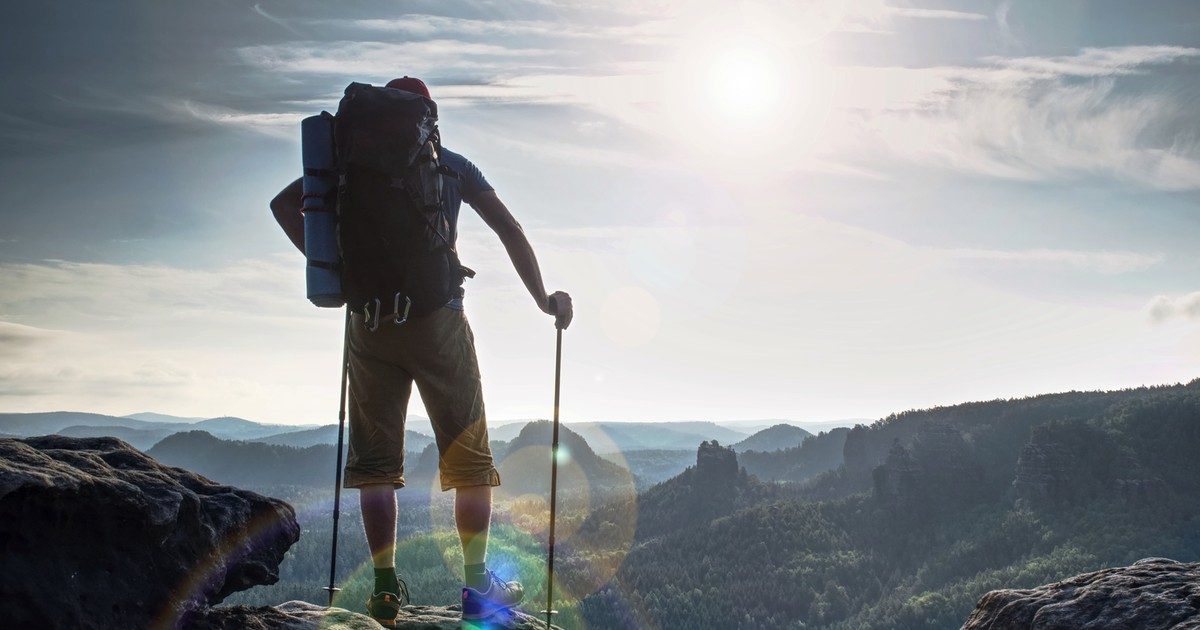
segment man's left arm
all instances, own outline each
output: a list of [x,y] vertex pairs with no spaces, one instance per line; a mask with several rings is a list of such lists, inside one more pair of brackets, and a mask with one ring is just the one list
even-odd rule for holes
[[539,265],[535,254],[522,228],[493,190],[487,190],[481,192],[469,201],[472,207],[498,236],[503,244],[515,269],[538,306],[542,311],[556,317],[556,325],[560,328],[566,328],[571,322],[573,315],[573,308],[570,296],[561,290],[548,295],[545,289]]

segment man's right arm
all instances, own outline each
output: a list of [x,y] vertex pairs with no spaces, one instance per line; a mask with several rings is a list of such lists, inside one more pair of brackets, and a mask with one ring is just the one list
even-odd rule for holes
[[304,254],[304,222],[302,212],[303,203],[302,198],[303,191],[302,178],[298,178],[278,193],[269,204],[275,218],[287,236],[300,251]]

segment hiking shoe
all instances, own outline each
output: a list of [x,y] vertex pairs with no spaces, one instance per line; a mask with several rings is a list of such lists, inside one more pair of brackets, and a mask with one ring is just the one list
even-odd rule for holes
[[462,619],[467,620],[477,620],[489,618],[496,613],[510,609],[521,603],[524,595],[523,586],[517,581],[503,581],[492,571],[488,569],[487,574],[489,586],[484,592],[465,586],[462,591]]
[[386,628],[395,628],[398,615],[402,606],[409,604],[409,595],[405,583],[400,580],[399,585],[400,594],[385,592],[376,593],[367,600],[366,604],[369,616]]

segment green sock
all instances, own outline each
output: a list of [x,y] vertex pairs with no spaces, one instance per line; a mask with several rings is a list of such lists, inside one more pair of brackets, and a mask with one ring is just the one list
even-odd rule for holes
[[489,588],[490,584],[486,572],[486,563],[476,564],[464,565],[465,582],[468,587],[476,590],[485,591]]
[[399,590],[399,582],[395,567],[389,567],[385,568],[374,568],[375,584],[374,589],[375,593],[386,592],[398,594]]

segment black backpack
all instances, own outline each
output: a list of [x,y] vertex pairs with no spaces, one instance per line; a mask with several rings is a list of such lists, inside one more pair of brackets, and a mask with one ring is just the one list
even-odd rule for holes
[[338,208],[339,245],[341,250],[343,289],[349,308],[364,314],[367,326],[373,329],[382,321],[404,322],[408,317],[430,313],[460,294],[464,278],[474,274],[459,263],[442,191],[444,176],[458,177],[449,167],[441,164],[436,104],[428,98],[401,90],[351,83],[346,89],[334,120],[335,149],[339,171]]

